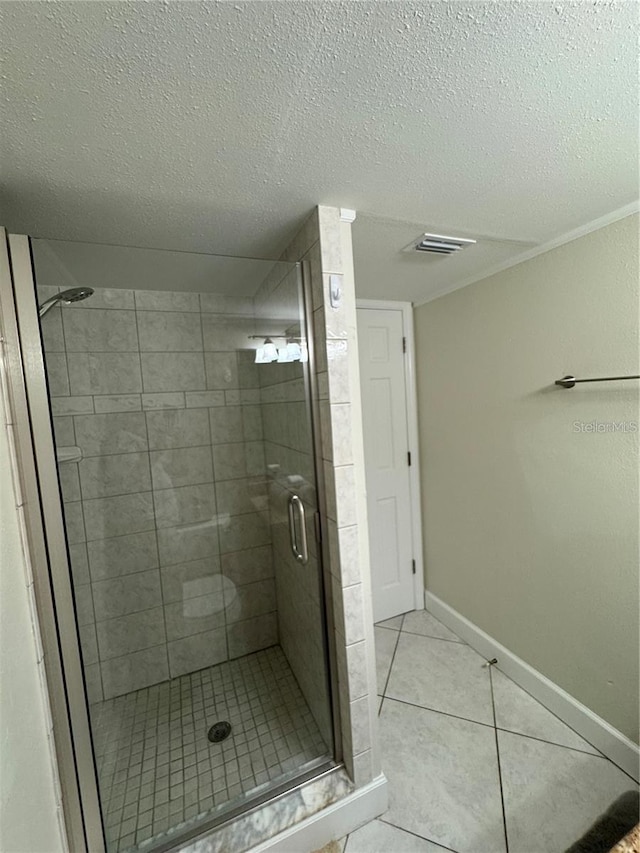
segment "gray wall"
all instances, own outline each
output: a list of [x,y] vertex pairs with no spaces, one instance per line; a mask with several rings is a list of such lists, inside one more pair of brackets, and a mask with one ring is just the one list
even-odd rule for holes
[[[423,306],[415,312],[427,588],[633,740],[638,738],[638,382],[593,384],[562,391],[553,381],[568,373],[587,377],[638,373],[638,216],[632,216]],[[635,431],[598,431],[579,425],[636,423]]]
[[[201,294],[98,289],[89,300],[49,311],[42,323],[57,445],[81,447],[83,461],[59,465],[84,661],[91,700],[108,698],[273,645],[278,641],[275,588],[266,489],[260,393],[252,352],[238,352],[254,329],[252,300]],[[40,299],[51,294],[40,288]]]

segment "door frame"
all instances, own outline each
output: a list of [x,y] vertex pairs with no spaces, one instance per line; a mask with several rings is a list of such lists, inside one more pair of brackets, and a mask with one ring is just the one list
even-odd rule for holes
[[409,302],[385,300],[356,299],[356,309],[383,310],[391,310],[401,312],[403,335],[406,341],[404,368],[406,397],[407,437],[412,462],[409,472],[412,540],[412,548],[416,569],[414,577],[414,606],[416,610],[424,610],[424,595],[425,589],[420,478],[420,454],[418,420],[417,393],[415,366],[415,343],[413,313],[413,304]]

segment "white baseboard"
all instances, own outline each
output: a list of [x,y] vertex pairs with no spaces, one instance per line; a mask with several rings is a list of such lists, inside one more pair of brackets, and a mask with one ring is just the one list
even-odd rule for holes
[[318,850],[333,840],[339,840],[385,812],[388,807],[388,798],[387,781],[385,775],[380,775],[369,784],[357,790],[315,814],[252,849],[250,853],[310,853]]
[[536,670],[436,596],[426,590],[425,595],[425,607],[457,635],[488,660],[496,658],[498,668],[617,765],[637,781],[640,775],[640,748],[628,738],[553,682]]

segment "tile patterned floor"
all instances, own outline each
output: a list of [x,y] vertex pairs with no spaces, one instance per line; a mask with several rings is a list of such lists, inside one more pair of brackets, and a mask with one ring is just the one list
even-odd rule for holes
[[[327,753],[327,748],[280,647],[274,647],[92,706],[91,714],[102,803],[110,851],[126,851],[156,839],[168,830],[224,810],[244,795],[298,770]],[[233,731],[227,740],[217,744],[207,741],[208,728],[217,720],[229,720]]]
[[559,853],[580,837],[620,793],[637,787],[634,781],[497,669],[483,666],[486,661],[428,612],[416,611],[376,625],[375,633],[383,767],[389,781],[390,807],[386,814],[341,841],[343,853],[437,853],[446,849],[455,853]]

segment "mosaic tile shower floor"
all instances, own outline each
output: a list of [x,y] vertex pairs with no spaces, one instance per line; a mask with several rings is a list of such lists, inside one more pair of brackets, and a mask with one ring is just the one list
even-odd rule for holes
[[[238,799],[289,774],[329,753],[282,650],[277,646],[97,704],[90,708],[106,834],[110,851],[125,851],[150,844],[169,830],[225,810]],[[220,719],[231,722],[232,732],[222,743],[211,743],[206,736],[210,727]]]

